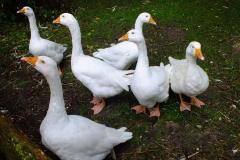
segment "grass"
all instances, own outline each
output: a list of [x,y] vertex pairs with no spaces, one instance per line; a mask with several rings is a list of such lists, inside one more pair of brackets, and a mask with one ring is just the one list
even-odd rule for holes
[[[130,92],[108,99],[108,105],[100,115],[94,116],[90,113],[88,100],[92,97],[87,89],[73,77],[69,64],[70,60],[66,59],[63,78],[65,101],[69,112],[82,115],[112,127],[127,126],[134,134],[133,140],[117,148],[117,155],[121,160],[130,159],[179,159],[197,153],[193,158],[198,159],[239,159],[240,139],[239,115],[240,67],[239,52],[240,36],[240,2],[229,0],[212,1],[202,0],[190,1],[186,0],[172,1],[165,0],[139,1],[95,1],[72,1],[68,10],[76,16],[81,26],[83,47],[86,54],[90,54],[98,48],[106,47],[134,26],[134,22],[138,14],[144,11],[150,12],[159,25],[158,29],[148,24],[144,25],[144,33],[147,43],[151,65],[157,65],[162,61],[168,63],[167,57],[183,58],[185,54],[185,49],[189,42],[195,40],[201,42],[203,53],[207,59],[203,62],[198,62],[208,73],[210,80],[210,88],[199,97],[205,100],[208,105],[202,109],[193,108],[191,113],[180,113],[178,106],[178,98],[172,93],[169,101],[162,105],[161,116],[159,120],[149,118],[145,115],[135,115],[129,108],[138,103]],[[25,77],[21,75],[25,66],[20,70],[21,65],[16,58],[26,53],[28,46],[29,29],[26,17],[22,23],[6,24],[1,26],[1,56],[9,60],[0,64],[0,70],[3,71],[5,80],[3,84],[12,82],[9,86],[16,96],[19,91],[25,96],[27,91],[26,86],[30,87],[31,75],[36,72],[32,70],[24,73]],[[68,53],[71,53],[71,40],[68,30],[62,26],[55,26],[51,23],[52,19],[40,23],[49,29],[40,29],[42,37],[46,37],[68,46]],[[48,89],[45,82],[43,87],[32,90],[33,96],[39,94],[35,92],[43,90],[44,96],[37,98],[45,106],[48,102]],[[27,105],[24,100],[19,100],[15,103],[5,99],[1,106],[6,107]],[[23,107],[18,108],[14,107],[12,115],[21,113],[25,111]],[[233,149],[238,149],[237,153],[232,153]],[[11,70],[19,72],[10,74]],[[39,75],[33,78],[42,79]],[[59,16],[55,11],[56,15],[51,15],[51,17]],[[1,91],[5,91],[1,84]],[[18,54],[13,53],[15,49]]]

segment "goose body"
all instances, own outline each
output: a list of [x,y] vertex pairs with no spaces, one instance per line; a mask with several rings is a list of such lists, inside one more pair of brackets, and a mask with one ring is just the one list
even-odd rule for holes
[[51,125],[51,121],[46,117],[41,124],[40,131],[42,138],[42,142],[44,146],[45,146],[57,155],[58,155],[60,159],[65,160],[101,160],[105,158],[111,151],[113,147],[128,140],[132,138],[132,132],[125,132],[126,128],[114,129],[90,120],[84,117],[74,115],[70,115],[60,123],[56,123]]
[[32,55],[37,56],[47,56],[53,59],[58,64],[62,61],[64,53],[65,52],[67,48],[62,45],[40,37],[39,31],[37,27],[35,15],[32,9],[32,8],[25,6],[27,7],[24,7],[16,13],[21,13],[25,14],[28,18],[30,26],[31,36],[29,46],[29,51]]
[[144,38],[142,34],[142,33],[135,29],[136,30],[130,30],[126,35],[119,39],[123,39],[131,41],[136,43],[138,47],[139,53],[137,64],[135,70],[130,87],[134,95],[140,104],[140,105],[133,107],[134,111],[135,109],[137,113],[145,112],[145,108],[148,108],[150,111],[150,116],[160,116],[159,107],[160,106],[154,107],[156,103],[160,103],[165,101],[168,99],[169,95],[169,76],[162,62],[160,66],[149,66],[149,62],[147,54],[147,49]]
[[[208,88],[209,84],[209,80],[208,76],[204,70],[196,63],[196,58],[198,58],[204,61],[204,57],[202,55],[201,50],[201,46],[199,42],[191,42],[187,48],[186,53],[186,58],[181,60],[175,59],[171,57],[169,57],[169,61],[171,66],[170,77],[171,88],[175,93],[179,94],[183,94],[191,98],[192,100],[192,104],[200,107],[205,104],[195,97],[202,93]],[[183,102],[181,108],[179,109],[184,110],[186,110],[184,109],[190,110],[190,106]],[[182,97],[181,100],[182,102]]]
[[190,97],[193,97],[198,95],[202,93],[208,88],[209,82],[208,76],[204,70],[201,67],[194,63],[192,63],[187,60],[178,60],[171,57],[169,57],[169,61],[172,67],[172,72],[170,77],[171,81],[171,89],[176,93],[181,93]]
[[131,72],[118,70],[104,62],[95,58],[86,55],[82,55],[81,58],[77,58],[76,60],[72,61],[71,68],[72,66],[72,71],[75,77],[80,81],[92,92],[93,96],[106,98],[114,96],[120,93],[124,90],[128,91],[129,90],[128,85],[130,85],[130,78],[127,74]]
[[[56,61],[58,64],[62,61],[63,57],[63,53],[66,51],[66,47],[65,47],[61,45],[43,38],[39,37],[39,39],[31,38],[29,46],[29,51],[32,55],[39,56],[44,55],[49,57]],[[43,54],[44,53],[46,54]]]
[[133,93],[137,99],[139,103],[147,108],[152,108],[154,107],[156,103],[160,103],[165,101],[168,99],[169,95],[168,91],[169,89],[169,85],[168,76],[167,72],[162,64],[161,66],[155,66],[149,67],[148,74],[147,76],[141,72],[139,74],[135,71],[131,85],[131,89]]
[[129,68],[132,64],[136,62],[138,55],[138,49],[135,43],[126,41],[125,41],[104,49],[98,49],[98,51],[93,53],[93,56],[102,60],[118,69],[125,69]]
[[42,138],[42,142],[47,148],[53,152],[62,160],[102,160],[109,154],[113,147],[128,140],[132,138],[132,132],[127,132],[125,127],[118,129],[111,128],[93,121],[84,117],[75,115],[67,115],[65,108],[61,83],[60,78],[58,74],[57,64],[53,60],[48,57],[42,56],[37,57],[25,57],[21,59],[35,66],[36,69],[44,75],[47,80],[50,87],[50,93],[51,93],[49,106],[47,114],[41,124],[40,129],[40,133]]
[[57,18],[53,23],[60,23],[68,27],[70,31],[72,38],[73,50],[72,48],[71,67],[72,71],[75,77],[86,87],[91,91],[94,97],[92,101],[90,102],[94,104],[94,107],[92,109],[95,114],[99,113],[105,105],[104,98],[112,97],[120,93],[124,90],[128,91],[130,83],[131,78],[128,74],[133,71],[127,71],[119,70],[101,60],[84,54],[82,49],[81,40],[81,34],[79,25],[77,21],[74,16],[68,13],[64,13]]
[[[98,51],[93,53],[93,56],[101,59],[107,63],[119,69],[125,69],[129,68],[132,64],[136,62],[139,54],[138,52],[138,48],[136,44],[132,42],[128,41],[125,41],[104,49],[98,49]],[[137,18],[135,24],[135,29],[136,29],[140,32],[142,32],[142,27],[144,23],[150,23],[156,25],[156,23],[153,19],[149,13],[143,12],[145,13],[141,13]]]

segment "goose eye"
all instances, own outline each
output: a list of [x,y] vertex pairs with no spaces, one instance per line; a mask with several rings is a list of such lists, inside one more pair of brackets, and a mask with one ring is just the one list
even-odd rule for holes
[[148,18],[148,15],[146,15],[146,18]]
[[62,19],[63,18],[66,16],[62,15]]
[[194,46],[191,47],[194,48]]
[[45,64],[45,61],[43,60],[39,61],[44,64]]

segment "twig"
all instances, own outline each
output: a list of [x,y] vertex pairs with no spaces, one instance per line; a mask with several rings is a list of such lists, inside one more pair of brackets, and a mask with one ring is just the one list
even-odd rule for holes
[[160,47],[164,46],[168,46],[173,44],[177,42],[175,41],[165,44],[161,45],[159,45]]
[[55,36],[53,35],[50,36],[45,39],[49,39],[48,40],[53,37]]
[[[187,159],[191,158],[196,155],[200,153],[198,152],[196,152],[192,154],[187,157]],[[182,158],[179,160],[186,160],[186,158]]]
[[135,154],[142,154],[148,152],[154,152],[159,150],[159,148],[155,149],[151,149],[151,150],[140,151],[136,152],[124,153],[122,153],[128,155]]
[[153,141],[155,144],[161,147],[162,147],[161,144],[160,144],[154,139],[156,141]]
[[225,98],[235,103],[239,103],[239,100],[234,100],[230,98],[226,97]]
[[73,86],[73,83],[64,83],[61,85],[66,86]]
[[40,22],[39,21],[38,25],[40,29],[48,29],[48,27],[45,27],[41,26]]
[[25,117],[18,115],[13,116],[16,117],[17,119],[17,117],[21,119],[27,119]]

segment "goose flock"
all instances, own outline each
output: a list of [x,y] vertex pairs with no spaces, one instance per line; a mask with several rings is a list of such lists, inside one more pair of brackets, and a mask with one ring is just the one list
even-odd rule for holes
[[[161,62],[159,66],[150,66],[148,56],[147,48],[143,34],[142,27],[144,23],[149,23],[155,25],[157,24],[149,13],[143,12],[137,18],[135,24],[135,28],[129,31],[119,39],[119,43],[104,49],[99,49],[93,53],[93,56],[85,55],[82,47],[80,26],[75,17],[69,13],[64,13],[54,20],[53,23],[62,25],[68,28],[71,34],[72,42],[71,68],[74,76],[87,88],[91,91],[93,97],[91,101],[93,114],[97,114],[101,112],[106,105],[105,99],[119,94],[130,89],[140,104],[130,108],[135,110],[137,114],[144,113],[148,110],[150,117],[160,117],[160,107],[159,103],[167,101],[169,97],[169,89],[171,88],[173,92],[179,95],[180,99],[180,111],[186,110],[191,111],[191,105],[201,108],[205,103],[200,100],[196,97],[208,89],[209,79],[207,73],[196,63],[196,59],[205,60],[201,50],[201,44],[195,41],[190,42],[186,50],[186,58],[180,60],[169,57],[169,64],[165,65]],[[49,85],[50,91],[50,100],[47,113],[40,126],[40,131],[42,142],[46,147],[57,155],[61,160],[102,160],[110,153],[114,146],[132,139],[133,133],[128,131],[126,127],[115,129],[95,122],[89,119],[79,115],[68,115],[65,108],[61,80],[59,72],[61,72],[58,66],[63,59],[66,49],[63,45],[41,38],[36,23],[36,19],[32,8],[26,6],[16,12],[26,15],[29,21],[31,34],[29,46],[29,52],[34,56],[28,57],[22,57],[21,60],[30,64],[37,70],[44,75]],[[191,102],[186,102],[181,95],[189,96]],[[135,70],[128,70],[135,62],[136,66]]]

